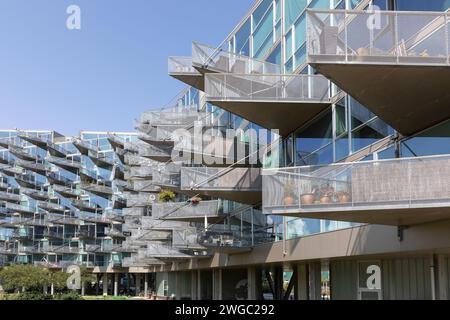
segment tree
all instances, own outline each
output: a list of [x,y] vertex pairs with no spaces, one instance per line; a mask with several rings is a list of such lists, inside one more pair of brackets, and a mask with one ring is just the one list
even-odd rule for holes
[[10,291],[16,290],[29,291],[41,291],[44,285],[46,285],[48,281],[48,271],[45,269],[33,266],[34,265],[14,265],[16,266],[7,267],[0,271],[0,282],[5,290]]

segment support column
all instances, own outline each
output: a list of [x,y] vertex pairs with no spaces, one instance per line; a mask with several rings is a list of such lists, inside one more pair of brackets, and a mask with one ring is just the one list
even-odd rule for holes
[[308,300],[308,283],[307,270],[307,266],[304,264],[299,264],[294,267],[297,268],[297,276],[295,288],[295,299],[298,300]]
[[141,274],[137,273],[135,274],[136,280],[136,296],[139,296],[141,292]]
[[148,273],[145,273],[144,276],[144,296],[147,298],[149,296],[148,287]]
[[308,264],[309,286],[309,299],[312,300],[321,300],[321,262],[313,262]]
[[182,275],[179,271],[175,273],[175,281],[176,285],[175,292],[175,299],[177,300],[181,300],[182,292]]
[[118,296],[119,294],[119,275],[120,274],[116,273],[114,275],[114,296]]
[[202,293],[201,276],[201,271],[199,270],[197,270],[197,295],[196,295],[198,300],[202,300]]
[[273,275],[274,275],[274,287],[275,295],[274,299],[277,300],[282,300],[283,298],[283,286],[284,282],[283,275],[283,268],[281,267],[275,267]]
[[131,278],[130,273],[128,273],[126,274],[127,280],[127,287],[126,285],[127,291],[127,295],[130,295],[130,286]]
[[222,269],[214,269],[213,272],[213,300],[222,300]]
[[198,296],[197,298],[198,291],[197,284],[198,286],[198,281],[197,277],[198,275],[197,271],[193,270],[195,271],[191,271],[191,300],[199,300]]
[[247,278],[248,288],[248,295],[247,299],[250,300],[260,300],[262,295],[262,286],[261,273],[261,269],[258,267],[249,267],[248,270],[247,274],[248,274]]
[[108,274],[106,273],[104,273],[103,278],[103,295],[106,296],[108,295]]

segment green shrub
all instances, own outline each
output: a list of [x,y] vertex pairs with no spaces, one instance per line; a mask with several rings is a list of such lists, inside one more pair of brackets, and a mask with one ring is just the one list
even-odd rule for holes
[[17,296],[17,300],[52,300],[52,296],[41,292],[22,292],[24,293],[19,293]]
[[74,292],[70,292],[66,293],[57,294],[54,296],[54,300],[82,300],[81,296],[78,293]]

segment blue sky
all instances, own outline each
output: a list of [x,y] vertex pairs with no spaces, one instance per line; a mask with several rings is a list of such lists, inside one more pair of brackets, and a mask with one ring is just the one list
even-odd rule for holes
[[[23,129],[53,129],[65,135],[76,135],[80,130],[123,131],[133,130],[133,121],[143,110],[160,107],[168,103],[185,85],[167,75],[167,57],[171,55],[190,55],[192,40],[216,46],[224,39],[250,8],[254,0],[51,0],[0,0],[0,129],[18,128]],[[81,31],[66,29],[67,7],[73,3],[81,8]]]

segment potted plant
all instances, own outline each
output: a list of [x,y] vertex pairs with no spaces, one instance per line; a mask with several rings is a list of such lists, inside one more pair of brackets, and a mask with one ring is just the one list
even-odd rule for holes
[[319,199],[321,204],[329,204],[333,202],[334,194],[335,196],[334,188],[329,184],[323,184],[320,191],[320,199]]
[[175,199],[175,193],[169,190],[162,190],[159,194],[159,198],[160,202],[166,203],[169,202],[173,202]]
[[317,197],[317,187],[313,186],[311,190],[312,190],[311,192],[302,194],[300,197],[301,203],[303,205],[310,205],[314,204]]
[[194,198],[193,196],[190,200],[191,204],[196,205],[197,205],[203,200],[200,197],[196,196]]
[[341,191],[337,193],[337,196],[340,203],[349,203],[351,200],[351,196],[349,192],[347,191]]
[[296,190],[295,184],[291,181],[289,181],[285,184],[284,189],[284,197],[283,202],[285,206],[289,206],[294,205],[295,201],[295,188]]

